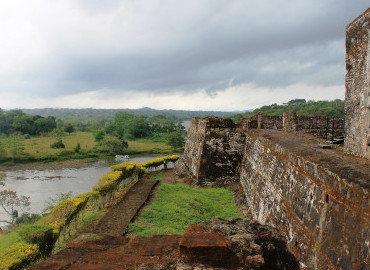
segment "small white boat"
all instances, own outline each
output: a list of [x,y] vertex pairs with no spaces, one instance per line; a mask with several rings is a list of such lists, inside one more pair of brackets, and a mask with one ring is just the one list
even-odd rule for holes
[[129,155],[116,155],[115,158],[118,159],[123,159],[128,160],[130,158]]

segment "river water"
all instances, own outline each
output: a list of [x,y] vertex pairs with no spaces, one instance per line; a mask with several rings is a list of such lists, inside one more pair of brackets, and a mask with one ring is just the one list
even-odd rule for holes
[[[30,209],[26,212],[33,213],[41,213],[43,209],[48,205],[46,203],[49,198],[55,198],[60,193],[72,192],[73,196],[90,191],[100,178],[103,175],[110,171],[110,166],[112,165],[121,163],[122,161],[112,158],[110,159],[102,159],[92,163],[88,166],[80,168],[47,169],[43,170],[15,170],[5,171],[6,175],[5,186],[3,187],[0,186],[0,190],[6,189],[16,191],[18,195],[22,195],[29,196],[31,202]],[[158,157],[160,156],[139,156],[129,159],[133,162],[144,162]],[[0,210],[0,220],[9,220],[9,217],[1,207]],[[0,222],[0,225],[5,225],[5,223]]]

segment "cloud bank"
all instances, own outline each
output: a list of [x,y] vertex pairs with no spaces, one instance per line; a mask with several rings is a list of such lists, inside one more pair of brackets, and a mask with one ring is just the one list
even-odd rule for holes
[[344,98],[345,54],[344,40],[345,26],[362,13],[368,6],[368,0],[289,1],[201,0],[196,1],[152,0],[123,1],[73,0],[56,1],[38,0],[31,1],[13,0],[3,0],[0,12],[0,37],[5,42],[0,42],[0,108],[64,107],[135,108],[146,106],[160,109],[167,108],[217,110],[243,110],[277,102],[283,102],[293,98],[320,99]]

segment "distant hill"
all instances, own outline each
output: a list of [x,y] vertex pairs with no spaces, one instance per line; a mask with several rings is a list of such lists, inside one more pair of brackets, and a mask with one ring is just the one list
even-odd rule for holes
[[181,121],[189,120],[194,117],[201,117],[210,116],[225,117],[233,115],[238,112],[207,111],[197,111],[175,110],[158,110],[146,107],[139,109],[95,109],[91,108],[81,109],[57,108],[28,109],[23,109],[21,110],[27,114],[44,116],[42,117],[53,116],[62,120],[87,121],[94,119],[97,120],[111,120],[117,112],[121,111],[136,115],[150,116],[149,117],[161,114],[165,115],[174,120]]

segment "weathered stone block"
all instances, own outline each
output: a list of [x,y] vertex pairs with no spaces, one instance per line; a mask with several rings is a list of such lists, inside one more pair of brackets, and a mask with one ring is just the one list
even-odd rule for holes
[[346,133],[346,139],[345,143],[347,152],[370,159],[370,148],[367,142],[370,132],[370,56],[370,8],[350,24],[346,27],[346,86],[345,103],[346,121],[345,125]]

